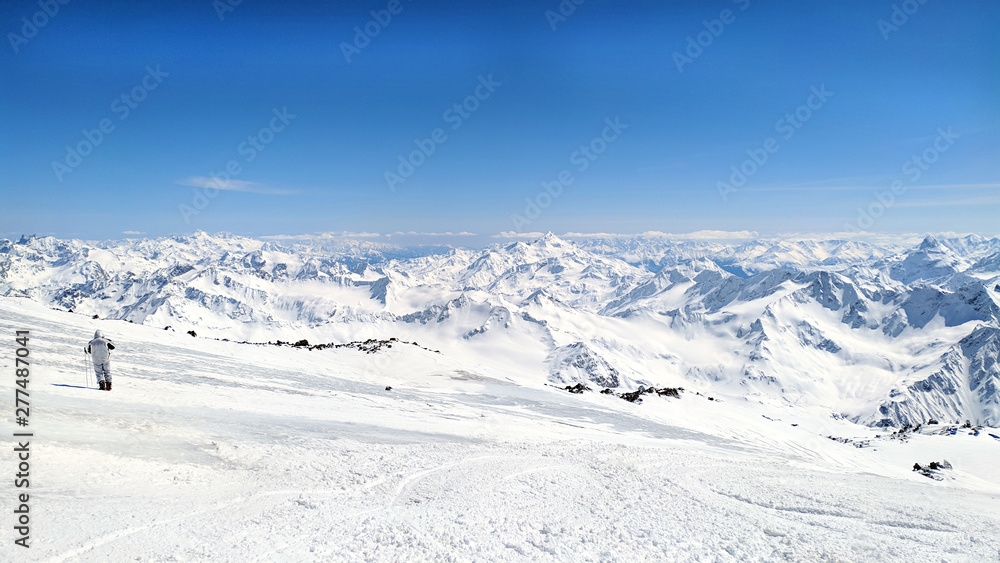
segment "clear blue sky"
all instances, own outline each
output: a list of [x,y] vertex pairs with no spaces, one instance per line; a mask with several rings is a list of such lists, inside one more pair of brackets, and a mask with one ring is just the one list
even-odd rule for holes
[[[700,229],[831,232],[859,222],[859,208],[870,208],[897,179],[905,189],[865,228],[890,232],[960,231],[997,232],[1000,194],[1000,3],[990,0],[793,2],[719,1],[622,2],[586,0],[563,20],[552,20],[560,2],[400,2],[401,10],[347,61],[342,48],[390,2],[273,2],[246,0],[220,17],[211,0],[128,3],[72,1],[50,18],[35,0],[3,2],[0,97],[0,237],[34,232],[88,238],[115,238],[130,230],[154,236],[203,230],[257,235],[326,232],[467,231],[686,232]],[[390,190],[385,175],[439,127],[444,135],[410,176]],[[719,186],[771,137],[771,153],[739,190],[720,197]],[[240,171],[200,210],[194,191],[233,160]],[[628,127],[593,146],[604,151],[583,170],[579,146],[591,144],[615,118]],[[89,147],[83,131],[98,129],[102,122],[111,131],[78,162],[65,147]],[[525,213],[525,197],[549,204],[536,219],[518,223],[510,216]],[[463,118],[448,109],[476,93],[481,80],[493,79]],[[779,120],[797,110],[808,117],[789,139]],[[572,179],[553,200],[539,194],[565,170]],[[924,154],[934,159],[919,175],[903,170],[910,158]],[[258,147],[243,143],[270,125]],[[809,95],[823,87],[833,95],[823,101]],[[700,33],[704,47],[685,52]],[[678,70],[676,53],[693,56]],[[274,116],[287,108],[288,125]],[[958,138],[936,139],[949,128]],[[33,30],[22,18],[45,23]]]

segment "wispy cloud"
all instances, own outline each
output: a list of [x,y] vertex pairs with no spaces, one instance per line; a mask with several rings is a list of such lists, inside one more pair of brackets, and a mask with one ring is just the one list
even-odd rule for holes
[[[737,231],[701,230],[688,233],[669,233],[658,231],[648,231],[640,233],[618,233],[596,232],[589,233],[573,232],[567,232],[558,236],[562,238],[596,239],[601,238],[663,238],[675,240],[734,240],[758,238],[759,234],[755,231]],[[536,239],[542,237],[546,233],[538,232],[529,232],[519,233],[512,231],[505,231],[493,236],[493,238],[518,239]]]
[[326,240],[349,239],[364,239],[379,238],[385,236],[379,233],[341,231],[339,232],[326,232],[320,233],[295,235],[285,234],[261,236],[260,238],[266,240]]
[[513,231],[503,231],[493,236],[493,238],[518,239],[532,239],[539,238],[545,235],[545,233],[539,232],[530,232],[520,233]]
[[1000,183],[969,183],[967,184],[948,184],[926,185],[909,186],[907,189],[923,190],[934,189],[950,190],[955,189],[1000,189]]
[[840,177],[822,179],[805,182],[797,182],[753,188],[745,188],[744,191],[775,191],[805,189],[827,189],[831,188],[835,189],[839,186],[873,186],[891,182],[896,176],[892,174],[880,174],[878,175],[871,175]]
[[[888,182],[877,184],[873,183],[859,184],[832,184],[826,185],[813,183],[809,183],[785,186],[779,186],[752,188],[746,188],[740,191],[749,192],[794,191],[806,192],[815,191],[873,191],[886,189]],[[968,183],[966,184],[945,184],[915,185],[907,186],[906,190],[949,190],[972,189],[1000,189],[1000,183]]]
[[412,231],[406,232],[398,231],[393,233],[385,235],[386,237],[399,236],[416,236],[439,237],[462,236],[479,236],[475,233],[465,231],[457,232],[421,232]]
[[176,181],[178,185],[188,186],[206,189],[215,189],[259,194],[274,195],[294,195],[301,192],[290,190],[285,190],[270,188],[255,182],[231,179],[225,180],[218,178],[214,178],[195,176]]
[[259,238],[271,240],[324,240],[347,239],[372,239],[381,238],[390,239],[393,237],[470,237],[479,236],[475,233],[466,231],[454,232],[436,232],[398,231],[386,234],[371,232],[362,232],[340,231],[338,232],[327,232],[311,234],[295,235],[290,235],[286,234],[263,236]]
[[123,233],[121,234],[128,235],[145,235],[146,233],[144,232],[132,230],[126,230],[121,232]]
[[920,200],[916,201],[905,201],[896,203],[894,207],[908,207],[912,208],[919,207],[934,207],[957,206],[990,206],[1000,204],[1000,195],[994,195],[992,196],[983,196],[967,198],[951,199]]
[[759,234],[755,231],[745,231],[700,230],[688,233],[669,233],[658,231],[649,231],[631,234],[627,233],[586,233],[568,232],[561,236],[567,238],[634,238],[638,237],[647,238],[666,238],[676,240],[728,240],[757,238]]

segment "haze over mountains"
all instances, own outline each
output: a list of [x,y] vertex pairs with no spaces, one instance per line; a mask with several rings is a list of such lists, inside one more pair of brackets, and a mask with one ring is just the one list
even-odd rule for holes
[[335,240],[269,241],[199,232],[189,236],[94,243],[34,236],[0,241],[0,297],[29,299],[74,312],[230,340],[335,342],[392,337],[415,341],[469,366],[470,373],[485,365],[515,381],[585,384],[627,391],[643,386],[670,386],[763,402],[818,406],[834,415],[872,426],[899,426],[932,420],[1000,426],[1000,239],[977,236],[928,236],[918,243],[888,238],[875,243],[853,240],[781,239],[732,242],[647,236],[561,239],[550,233],[533,240],[498,243],[482,250],[443,247],[403,248],[381,243]]

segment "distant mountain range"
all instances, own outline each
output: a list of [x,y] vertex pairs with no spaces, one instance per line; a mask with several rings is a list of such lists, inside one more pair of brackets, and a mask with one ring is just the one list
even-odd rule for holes
[[420,342],[476,365],[498,366],[515,380],[634,389],[641,385],[684,386],[751,400],[815,405],[871,426],[897,426],[934,420],[1000,426],[1000,238],[928,236],[917,245],[892,240],[876,244],[846,240],[754,240],[742,243],[635,236],[564,240],[549,233],[534,240],[503,243],[479,250],[443,247],[405,248],[371,242],[335,241],[283,243],[199,232],[189,236],[94,243],[34,236],[0,241],[0,297],[30,299],[77,313],[233,339],[339,341],[396,336]]

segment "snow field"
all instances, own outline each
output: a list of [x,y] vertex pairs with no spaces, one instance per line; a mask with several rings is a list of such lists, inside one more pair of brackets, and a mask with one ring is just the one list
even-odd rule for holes
[[[1000,443],[986,436],[915,436],[908,442],[876,442],[866,450],[825,439],[824,434],[869,438],[876,431],[831,418],[824,409],[765,404],[724,396],[717,402],[688,392],[680,400],[650,397],[639,405],[596,394],[574,395],[523,381],[523,377],[403,345],[371,355],[348,348],[318,351],[227,343],[113,321],[95,321],[17,299],[0,299],[0,334],[32,330],[32,531],[33,545],[26,561],[641,561],[825,561],[900,560],[986,561],[1000,559],[1000,480],[994,475]],[[110,394],[84,388],[82,345],[99,326],[120,345],[112,360],[115,388]],[[938,482],[911,473],[908,465],[944,457],[956,464],[953,480]],[[15,494],[11,479],[0,487],[5,507]],[[12,383],[7,383],[3,406],[12,412]],[[9,368],[11,353],[0,359]]]

